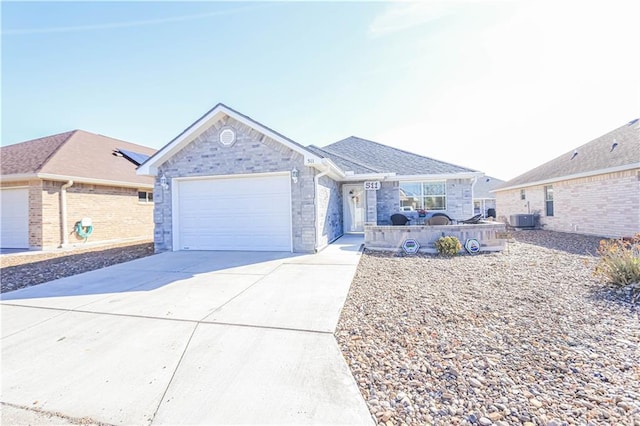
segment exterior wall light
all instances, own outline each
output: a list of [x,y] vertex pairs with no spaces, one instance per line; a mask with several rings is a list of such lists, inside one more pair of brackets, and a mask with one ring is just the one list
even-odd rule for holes
[[291,178],[294,184],[298,182],[299,175],[299,171],[294,167],[291,172]]
[[160,184],[163,189],[167,190],[169,185],[168,185],[166,176],[163,174],[160,179]]

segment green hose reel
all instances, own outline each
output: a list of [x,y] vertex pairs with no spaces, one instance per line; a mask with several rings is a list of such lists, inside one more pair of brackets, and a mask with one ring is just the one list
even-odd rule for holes
[[80,221],[76,222],[75,227],[75,232],[80,238],[84,238],[85,242],[92,233],[93,231],[93,227],[92,222],[90,218],[84,218]]

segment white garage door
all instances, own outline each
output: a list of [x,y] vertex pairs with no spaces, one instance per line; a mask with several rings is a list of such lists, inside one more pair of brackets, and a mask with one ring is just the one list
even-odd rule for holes
[[177,199],[177,223],[175,222],[177,250],[241,250],[264,251],[291,251],[291,191],[289,174],[234,178],[215,178],[179,181]]
[[0,190],[0,209],[1,213],[0,222],[0,247],[5,248],[29,248],[28,239],[28,189],[24,188],[17,189],[4,189]]

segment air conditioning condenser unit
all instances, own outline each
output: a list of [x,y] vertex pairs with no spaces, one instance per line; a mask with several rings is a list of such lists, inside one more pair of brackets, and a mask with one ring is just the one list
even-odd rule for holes
[[510,216],[510,222],[511,226],[518,228],[531,228],[535,227],[535,222],[533,214],[516,214]]

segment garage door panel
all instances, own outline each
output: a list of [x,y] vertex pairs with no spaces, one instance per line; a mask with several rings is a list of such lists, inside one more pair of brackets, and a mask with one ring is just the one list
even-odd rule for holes
[[29,248],[28,237],[29,214],[28,201],[28,189],[24,188],[12,189],[4,189],[0,190],[0,209],[1,213],[0,222],[0,247],[5,248]]
[[179,182],[178,209],[178,249],[189,250],[248,250],[291,251],[291,214],[290,185],[288,175],[254,177],[188,180]]

